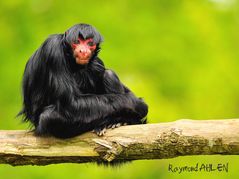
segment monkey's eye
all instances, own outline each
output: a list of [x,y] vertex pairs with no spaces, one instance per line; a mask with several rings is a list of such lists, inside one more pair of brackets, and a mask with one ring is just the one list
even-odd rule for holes
[[71,47],[74,49],[76,49],[76,48],[78,44],[73,43],[72,45],[71,43]]
[[89,46],[94,46],[94,42],[92,41],[91,41],[87,43]]

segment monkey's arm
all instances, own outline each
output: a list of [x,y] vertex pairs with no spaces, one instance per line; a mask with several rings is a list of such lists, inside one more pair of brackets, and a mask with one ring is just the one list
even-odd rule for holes
[[[140,98],[136,97],[131,90],[127,87],[121,82],[116,74],[111,70],[105,70],[105,72],[103,78],[103,82],[106,94],[122,94],[120,95],[126,96],[127,100],[129,98],[134,101],[134,107],[132,111],[132,108],[128,108],[128,109],[125,113],[121,113],[121,115],[128,115],[128,113],[130,113],[133,119],[134,117],[138,118],[142,118],[146,116],[148,111],[148,107],[146,103]],[[124,101],[123,102],[124,104]]]
[[131,111],[135,111],[137,106],[138,100],[132,96],[132,94],[128,93],[130,94],[114,94],[94,95],[83,95],[77,98],[72,104],[74,104],[73,108],[77,109],[79,113],[78,114],[78,118],[81,122],[88,123],[92,122],[112,116],[116,116],[117,114],[126,112],[130,110]]

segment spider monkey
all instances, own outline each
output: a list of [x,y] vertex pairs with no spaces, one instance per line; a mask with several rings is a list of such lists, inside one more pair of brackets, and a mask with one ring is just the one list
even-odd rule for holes
[[62,34],[57,34],[49,36],[30,58],[26,65],[23,78],[23,108],[19,115],[23,115],[23,121],[29,121],[33,124],[36,135],[51,135],[60,138],[67,138],[75,136],[85,132],[93,130],[99,135],[103,135],[107,128],[113,128],[122,125],[142,124],[146,123],[146,118],[148,111],[148,106],[142,99],[135,96],[119,79],[115,72],[109,69],[106,69],[101,59],[97,56],[100,50],[100,45],[102,41],[102,37],[98,31],[90,25],[86,24],[77,24],[72,27]]

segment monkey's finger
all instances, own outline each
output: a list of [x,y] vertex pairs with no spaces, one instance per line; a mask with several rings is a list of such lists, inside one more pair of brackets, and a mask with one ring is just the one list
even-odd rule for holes
[[122,126],[122,123],[117,123],[116,126],[117,129],[119,127]]
[[112,124],[109,124],[107,127],[109,130],[112,126]]
[[99,132],[99,136],[103,136],[106,132],[106,127],[104,128]]
[[92,132],[99,136],[100,136],[100,133],[102,129],[94,129]]

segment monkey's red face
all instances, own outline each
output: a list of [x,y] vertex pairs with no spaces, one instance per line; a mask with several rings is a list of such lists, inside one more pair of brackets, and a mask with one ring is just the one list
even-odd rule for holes
[[94,42],[92,38],[85,39],[79,38],[78,39],[78,43],[74,43],[71,45],[73,50],[73,54],[76,60],[76,63],[81,65],[85,65],[89,63],[89,61],[93,54],[96,48],[96,44]]

